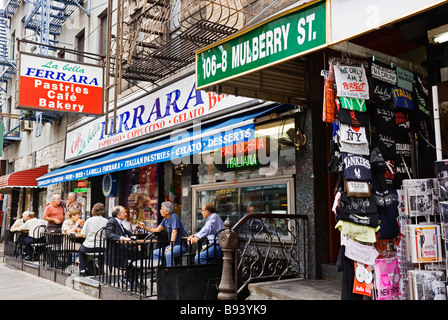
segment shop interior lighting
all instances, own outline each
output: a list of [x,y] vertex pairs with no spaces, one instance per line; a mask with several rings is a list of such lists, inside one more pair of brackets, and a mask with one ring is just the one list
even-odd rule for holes
[[448,41],[448,31],[447,33],[441,34],[435,37],[434,38],[434,42],[439,43],[443,43],[447,41]]
[[448,41],[448,25],[444,25],[434,29],[428,30],[428,38],[430,43],[436,43],[438,44],[443,43]]

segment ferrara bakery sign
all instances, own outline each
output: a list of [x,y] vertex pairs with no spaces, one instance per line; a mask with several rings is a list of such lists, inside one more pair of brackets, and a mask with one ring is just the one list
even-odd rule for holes
[[87,64],[53,58],[21,53],[19,61],[20,65],[20,75],[18,108],[39,110],[45,112],[65,112],[75,114],[82,114],[103,115],[103,67],[96,65]]

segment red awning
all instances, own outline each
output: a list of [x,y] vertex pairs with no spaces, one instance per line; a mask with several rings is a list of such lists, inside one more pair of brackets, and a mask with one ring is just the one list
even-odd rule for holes
[[37,183],[36,178],[48,173],[48,165],[44,166],[27,170],[15,172],[7,175],[0,176],[0,190],[2,193],[5,189],[16,188],[37,188]]

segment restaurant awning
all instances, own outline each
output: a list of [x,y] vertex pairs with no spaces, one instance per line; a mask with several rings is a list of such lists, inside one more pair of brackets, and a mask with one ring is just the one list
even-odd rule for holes
[[261,110],[244,115],[232,117],[221,122],[199,128],[198,127],[188,131],[184,130],[173,131],[171,135],[162,139],[141,144],[137,146],[109,153],[108,154],[56,169],[38,178],[36,183],[41,187],[61,182],[76,180],[98,175],[145,166],[151,164],[168,161],[175,161],[181,158],[195,154],[214,150],[229,145],[249,140],[254,138],[255,118],[276,112],[290,109],[294,106],[288,105],[272,103]]
[[48,165],[44,166],[27,170],[20,171],[5,175],[0,176],[0,192],[5,193],[9,192],[13,188],[34,188],[38,187],[37,184],[37,178],[47,173],[48,173]]

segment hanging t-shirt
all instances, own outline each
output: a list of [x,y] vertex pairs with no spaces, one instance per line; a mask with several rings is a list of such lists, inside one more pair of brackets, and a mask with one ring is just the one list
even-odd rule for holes
[[391,99],[392,96],[391,91],[391,85],[387,83],[374,79],[373,84],[373,98],[372,100],[377,104],[384,105],[388,105],[392,102]]
[[397,86],[406,90],[410,92],[414,91],[413,90],[414,75],[413,73],[398,66],[396,67],[397,75]]
[[396,127],[395,129],[396,135],[395,137],[401,141],[405,141],[409,140],[410,124],[410,115],[408,111],[404,109],[395,109],[395,121]]
[[396,134],[396,130],[395,110],[389,106],[383,105],[379,105],[377,104],[374,108],[372,120],[376,128],[376,132],[381,133],[387,135],[393,136]]
[[334,71],[333,64],[330,63],[329,70],[324,82],[324,88],[323,111],[323,121],[329,123],[333,123],[336,118],[336,103],[335,105],[336,97],[336,87],[334,75]]
[[435,145],[435,141],[434,132],[431,128],[430,122],[430,118],[425,115],[421,113],[417,112],[415,115],[415,126],[418,133],[418,165],[418,169],[420,177],[424,178],[428,178],[434,176],[434,169],[432,165],[427,165],[434,163],[436,159],[436,152],[432,146]]
[[392,239],[398,236],[399,230],[397,218],[398,218],[398,201],[392,202],[387,206],[379,207],[379,210],[381,221],[380,239]]
[[366,143],[358,143],[360,144],[341,142],[340,140],[339,145],[340,151],[343,152],[355,154],[364,155],[369,155],[370,151],[369,150],[369,145],[366,141]]
[[341,108],[361,112],[367,112],[366,101],[367,100],[355,98],[339,97],[340,104]]
[[351,259],[351,260],[359,262],[370,266],[374,265],[379,253],[375,247],[371,245],[367,245],[354,241],[349,238],[345,237],[341,239],[341,245],[345,247],[345,256]]
[[353,126],[363,127],[367,127],[369,124],[369,117],[368,113],[349,110],[348,109],[340,108],[338,112],[338,118],[341,123],[347,124]]
[[339,220],[336,225],[335,228],[339,230],[342,236],[347,236],[352,239],[362,242],[367,243],[376,243],[376,232],[381,228],[379,226],[375,228],[367,226],[360,225],[347,221]]
[[351,126],[346,124],[340,123],[340,138],[341,142],[347,143],[358,144],[364,144],[368,142],[366,134],[366,130],[365,127],[359,127]]
[[415,108],[419,113],[421,113],[426,116],[430,117],[430,113],[428,99],[428,90],[425,85],[423,81],[424,81],[419,75],[415,75],[415,89],[413,92],[413,96]]
[[395,160],[395,174],[394,185],[395,189],[400,189],[402,185],[403,180],[408,179],[412,179],[413,173],[412,165],[412,161],[411,157],[401,157],[397,156],[394,160]]
[[369,86],[365,70],[363,67],[350,66],[344,65],[335,65],[334,67],[335,77],[337,89],[337,97],[347,97],[365,99],[369,99]]
[[378,227],[379,223],[379,214],[377,213],[372,213],[360,215],[360,214],[353,213],[349,213],[345,212],[338,207],[336,210],[337,212],[337,219],[340,220],[354,223],[358,225],[374,227],[374,228]]
[[399,108],[403,108],[405,109],[412,110],[414,109],[414,105],[411,92],[401,88],[397,87],[392,87],[392,95],[394,102],[395,106]]
[[394,136],[390,136],[385,134],[372,132],[371,136],[372,138],[372,146],[374,147],[378,147],[382,155],[386,158],[394,157],[395,156],[396,148],[396,142]]
[[386,165],[387,165],[387,169],[384,173],[384,178],[385,182],[387,185],[387,189],[396,189],[396,182],[395,184],[396,178],[396,164],[395,160],[391,158],[392,159],[385,159]]
[[348,154],[344,152],[341,153],[344,171],[344,175],[347,180],[366,181],[371,181],[371,167],[369,158],[365,156],[353,154]]
[[397,77],[396,68],[395,68],[389,64],[384,63],[379,61],[375,59],[374,61],[372,58],[370,63],[371,65],[371,72],[372,78],[377,79],[386,83],[388,83],[392,85],[396,85],[397,81]]
[[412,149],[410,142],[403,139],[402,141],[396,141],[395,147],[396,149],[396,155],[398,156],[411,157]]

